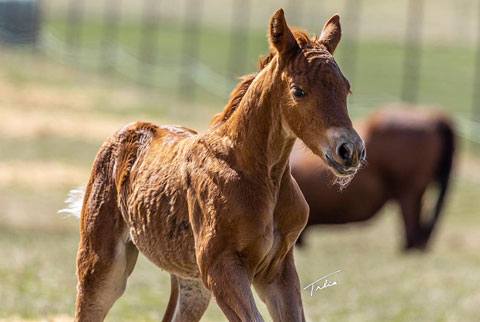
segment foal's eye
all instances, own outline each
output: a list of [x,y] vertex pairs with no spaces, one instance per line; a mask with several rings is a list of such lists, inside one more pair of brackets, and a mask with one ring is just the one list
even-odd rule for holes
[[297,98],[301,98],[306,96],[306,94],[302,89],[298,88],[294,88],[293,91],[293,95]]

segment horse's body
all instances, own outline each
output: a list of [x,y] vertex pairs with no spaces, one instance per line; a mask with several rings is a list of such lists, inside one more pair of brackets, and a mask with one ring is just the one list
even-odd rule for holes
[[[331,183],[333,179],[330,171],[303,149],[294,149],[291,159],[292,173],[296,179],[310,207],[310,214],[307,226],[322,224],[341,224],[368,220],[376,214],[388,200],[393,200],[399,203],[402,213],[406,237],[405,248],[425,248],[441,211],[449,179],[454,150],[454,133],[450,120],[443,116],[420,112],[393,109],[378,112],[365,122],[364,126],[359,126],[360,133],[365,140],[368,153],[366,166],[361,169],[346,188],[341,191]],[[439,184],[439,196],[432,215],[429,219],[427,214],[422,215],[422,199],[427,189],[433,183]],[[299,244],[303,241],[299,239]]]
[[347,83],[331,56],[340,38],[339,16],[334,16],[326,25],[319,40],[310,40],[300,33],[297,41],[284,21],[283,11],[279,10],[272,18],[270,28],[271,54],[262,64],[262,70],[240,84],[226,109],[215,118],[209,130],[202,134],[180,127],[158,127],[149,123],[139,122],[127,126],[108,139],[98,153],[85,194],[81,217],[81,238],[77,260],[77,271],[79,280],[76,313],[76,321],[101,321],[117,298],[123,293],[128,275],[132,272],[139,251],[155,264],[171,274],[172,286],[171,295],[164,321],[198,321],[206,309],[212,294],[229,321],[262,321],[251,292],[252,283],[275,321],[303,321],[304,317],[298,280],[293,259],[293,245],[307,222],[308,207],[289,169],[289,156],[296,137],[300,137],[314,152],[326,159],[339,174],[350,174],[356,171],[365,154],[363,142],[353,129],[346,110]]

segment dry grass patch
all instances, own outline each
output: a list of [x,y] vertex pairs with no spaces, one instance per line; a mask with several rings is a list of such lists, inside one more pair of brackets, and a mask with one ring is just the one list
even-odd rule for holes
[[34,84],[15,84],[1,76],[0,87],[0,104],[3,106],[15,106],[15,108],[27,108],[36,109],[40,108],[55,109],[84,110],[93,108],[90,96],[85,93],[85,88],[56,88],[48,85]]
[[13,188],[39,189],[43,190],[48,189],[53,189],[61,187],[74,187],[79,185],[83,185],[88,181],[89,173],[89,169],[67,165],[62,163],[55,162],[34,161],[0,162],[0,188],[6,188],[15,187]]
[[96,143],[101,142],[124,125],[129,122],[127,118],[117,118],[101,116],[96,114],[82,113],[76,113],[69,110],[57,111],[53,114],[40,109],[24,109],[0,108],[2,118],[0,118],[0,135],[5,138],[35,139],[35,138],[47,135],[73,139],[81,139]]
[[0,319],[0,322],[51,322],[70,322],[74,319],[72,317],[65,315],[60,315],[58,316],[49,316],[44,318],[34,319],[27,319],[19,317],[10,317],[7,319]]

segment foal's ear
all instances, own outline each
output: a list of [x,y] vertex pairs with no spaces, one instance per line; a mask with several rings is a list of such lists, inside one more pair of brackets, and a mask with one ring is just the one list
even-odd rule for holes
[[288,53],[293,51],[299,49],[299,47],[293,35],[286,22],[283,9],[278,9],[272,17],[270,21],[269,39],[272,47],[276,49],[281,57]]
[[337,13],[329,19],[323,28],[321,35],[319,40],[321,44],[323,44],[330,53],[333,54],[341,38],[341,30],[340,17]]

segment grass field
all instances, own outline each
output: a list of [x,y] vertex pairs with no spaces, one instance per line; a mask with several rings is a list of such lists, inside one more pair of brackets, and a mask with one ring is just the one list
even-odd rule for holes
[[[477,304],[480,296],[477,285],[480,281],[478,272],[480,244],[478,206],[473,201],[480,191],[479,186],[462,179],[455,182],[456,186],[449,206],[436,237],[432,252],[428,254],[413,254],[405,255],[400,253],[399,219],[394,208],[389,206],[378,220],[364,226],[348,226],[341,229],[323,228],[309,232],[307,248],[296,251],[297,265],[303,287],[332,271],[342,270],[335,278],[339,285],[317,292],[311,297],[307,291],[302,292],[308,321],[475,321],[480,312]],[[78,240],[77,219],[63,218],[54,212],[61,205],[62,193],[43,193],[27,191],[13,193],[2,189],[2,204],[9,206],[2,211],[2,224],[0,230],[0,254],[4,259],[0,264],[0,299],[2,306],[0,317],[8,320],[15,316],[25,319],[53,318],[69,320],[73,313],[75,290],[75,253]],[[125,295],[116,303],[107,321],[155,321],[160,319],[165,308],[169,292],[169,275],[155,267],[141,255],[136,268],[130,279]],[[216,304],[212,301],[204,321],[224,321]],[[16,218],[6,223],[5,218],[22,212],[23,218]],[[262,313],[267,317],[265,309],[262,304]],[[44,217],[38,221],[37,216]]]
[[[103,140],[115,130],[134,120],[186,125],[198,130],[205,129],[211,116],[220,110],[233,83],[228,61],[230,34],[225,28],[206,27],[202,32],[199,53],[200,62],[228,81],[221,84],[204,83],[197,91],[198,100],[191,102],[179,99],[183,94],[176,87],[180,79],[157,73],[159,84],[174,84],[170,86],[143,87],[116,76],[91,73],[91,69],[98,69],[98,57],[79,60],[80,69],[71,67],[62,55],[53,60],[40,54],[34,56],[24,50],[0,49],[0,203],[0,321],[71,321],[73,316],[76,287],[75,258],[79,238],[77,219],[56,214],[69,190],[86,183],[92,161]],[[336,270],[342,270],[333,278],[339,284],[311,295],[303,290],[303,298],[308,321],[477,321],[480,314],[479,268],[480,264],[480,149],[472,152],[470,142],[462,140],[446,210],[433,241],[431,253],[400,253],[402,239],[399,213],[395,205],[387,206],[378,218],[366,224],[316,228],[308,232],[306,248],[296,250],[296,259],[302,287]],[[424,48],[421,72],[419,102],[439,107],[452,115],[468,118],[471,114],[474,49],[463,41],[456,48],[440,42],[430,42]],[[399,41],[368,37],[359,46],[356,77],[352,81],[354,94],[351,98],[350,114],[360,118],[378,105],[399,101],[404,51]],[[169,296],[169,276],[140,256],[136,268],[129,281],[126,293],[114,306],[106,321],[158,321],[162,317]],[[156,59],[172,67],[171,72],[178,75],[181,26],[164,21],[158,49],[162,54]],[[267,52],[265,33],[257,26],[251,31],[245,66],[238,73],[255,71],[256,55]],[[124,51],[137,54],[140,24],[126,20],[121,26],[120,46]],[[100,43],[101,24],[94,21],[86,25],[83,35],[85,44],[95,46]],[[46,30],[63,41],[65,26],[61,19],[50,19]],[[226,320],[213,300],[203,320],[215,322]],[[350,76],[346,48],[339,45],[338,60],[346,75]],[[388,21],[389,7],[381,1],[374,1],[386,14],[383,21]],[[268,320],[265,306],[257,301],[263,316]],[[446,1],[439,1],[439,8],[444,12]],[[134,79],[140,71],[133,69],[130,76]],[[326,1],[329,9],[333,1]]]

